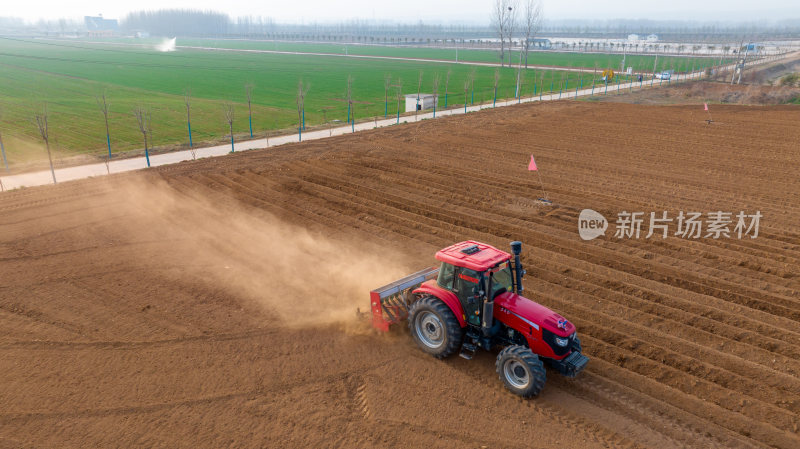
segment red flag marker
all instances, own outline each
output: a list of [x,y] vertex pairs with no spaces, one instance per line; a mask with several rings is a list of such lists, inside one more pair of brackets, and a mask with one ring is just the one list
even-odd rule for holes
[[531,155],[531,159],[529,164],[528,166],[528,170],[531,171],[537,171],[538,169],[538,168],[535,162],[533,155]]
[[707,103],[704,103],[704,109],[707,113],[708,115],[708,119],[706,119],[707,124],[709,124],[713,123],[713,119],[712,117]]
[[542,179],[541,172],[539,171],[533,155],[531,157],[528,167],[528,171],[536,171],[539,178],[543,194],[544,194],[544,198],[538,198],[546,204],[551,204],[547,196]]

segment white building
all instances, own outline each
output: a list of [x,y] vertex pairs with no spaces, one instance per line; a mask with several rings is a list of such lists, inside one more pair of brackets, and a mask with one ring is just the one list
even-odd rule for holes
[[655,34],[651,34],[647,36],[646,40],[649,42],[657,42],[659,39],[657,35]]
[[419,98],[417,94],[406,94],[405,97],[405,112],[412,112],[418,110],[433,109],[435,100],[435,96],[432,94],[419,94]]
[[631,42],[635,42],[640,40],[640,36],[637,34],[629,34],[627,37],[627,41]]

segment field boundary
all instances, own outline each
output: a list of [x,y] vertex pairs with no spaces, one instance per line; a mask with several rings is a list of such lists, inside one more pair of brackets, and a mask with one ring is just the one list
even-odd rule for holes
[[[651,78],[647,82],[643,81],[596,86],[545,95],[541,93],[537,96],[482,103],[476,105],[396,117],[389,119],[377,119],[331,128],[242,141],[235,145],[236,151],[243,151],[268,148],[301,141],[314,140],[396,125],[462,114],[500,107],[506,107],[526,103],[563,100],[619,93],[636,89],[651,89],[665,86],[664,80],[657,82]],[[62,182],[131,171],[147,168],[147,159],[142,156],[101,163],[95,163],[55,169],[55,175],[58,182]],[[150,166],[158,166],[174,164],[195,159],[222,156],[231,153],[229,144],[216,145],[149,156]],[[3,189],[8,190],[51,184],[52,180],[50,169],[1,177]],[[669,81],[665,85],[703,79],[705,75],[702,71],[696,71]],[[734,66],[724,66],[721,70],[731,70]]]

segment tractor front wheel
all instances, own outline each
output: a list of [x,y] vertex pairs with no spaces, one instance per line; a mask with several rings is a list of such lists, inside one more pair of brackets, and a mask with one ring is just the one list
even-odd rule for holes
[[499,376],[509,390],[518,395],[527,398],[538,395],[543,388],[546,381],[546,372],[542,362],[529,348],[518,345],[513,345],[507,347],[500,352],[497,358],[496,365],[496,369]]
[[463,336],[463,332],[455,316],[448,306],[438,298],[426,296],[414,303],[409,310],[409,328],[414,339],[421,349],[437,358],[444,358],[450,356],[458,350]]

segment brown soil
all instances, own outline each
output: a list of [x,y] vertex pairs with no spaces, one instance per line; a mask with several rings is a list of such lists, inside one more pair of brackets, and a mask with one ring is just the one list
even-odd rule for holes
[[618,94],[600,95],[585,100],[590,101],[658,105],[694,104],[711,103],[749,105],[782,105],[800,99],[800,88],[780,85],[773,86],[763,85],[732,85],[727,82],[718,82],[699,81],[695,82],[682,83],[661,87],[657,89],[644,89],[631,92],[622,91]]
[[[561,102],[518,106],[153,169],[149,171],[0,194],[0,447],[525,447],[548,448],[579,447],[800,447],[800,178],[797,174],[800,110],[794,107],[716,106],[713,125],[707,125],[702,107]],[[367,307],[369,289],[432,263],[435,250],[467,237],[505,247],[512,238],[523,242],[527,295],[573,320],[592,361],[580,378],[567,380],[550,370],[544,393],[532,400],[520,400],[504,390],[494,371],[494,354],[483,352],[470,362],[456,357],[441,362],[421,353],[402,329],[380,336],[354,315],[356,306]],[[763,215],[758,239],[615,239],[612,233],[587,243],[577,237],[577,215],[583,207],[599,211],[613,222],[620,211],[760,211]],[[525,167],[534,152],[554,206],[539,205],[539,179]]]
[[749,84],[767,84],[772,85],[779,84],[780,80],[784,75],[800,72],[800,55],[795,54],[795,57],[786,59],[762,66],[756,68],[747,73],[747,80]]

